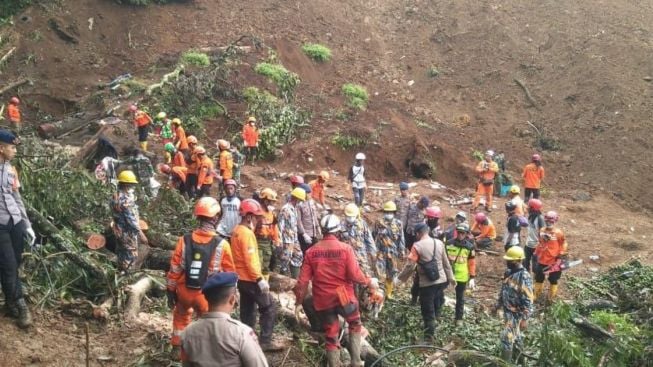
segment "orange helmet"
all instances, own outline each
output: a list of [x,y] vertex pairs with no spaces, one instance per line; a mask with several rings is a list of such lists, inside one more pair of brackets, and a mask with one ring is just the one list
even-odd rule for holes
[[133,113],[135,113],[138,109],[136,105],[135,104],[131,104],[129,107],[129,111]]
[[328,181],[330,177],[330,176],[328,171],[322,171],[319,173],[319,177],[323,179],[321,180]]
[[253,199],[246,199],[241,202],[241,203],[239,211],[241,216],[244,216],[251,213],[252,214],[259,216],[264,214],[264,212],[259,202]]
[[194,213],[195,216],[201,216],[210,218],[214,217],[219,214],[221,210],[220,206],[218,202],[215,198],[209,197],[203,197],[199,199],[195,206]]
[[194,149],[194,153],[198,155],[202,155],[206,154],[206,150],[205,148],[201,146],[198,146]]
[[217,145],[219,149],[223,150],[231,148],[230,147],[230,143],[227,141],[223,139],[219,139],[218,141],[217,139],[216,145]]
[[191,135],[187,137],[187,143],[190,144],[198,144],[198,140],[195,136]]

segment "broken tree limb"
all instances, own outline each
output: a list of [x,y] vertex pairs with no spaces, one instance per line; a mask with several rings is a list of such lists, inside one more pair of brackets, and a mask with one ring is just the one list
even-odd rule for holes
[[21,86],[30,82],[29,79],[21,79],[17,81],[6,86],[1,89],[0,90],[0,96],[8,91]]
[[271,291],[276,292],[287,292],[292,291],[296,284],[296,280],[289,277],[285,276],[275,273],[270,273],[269,283]]
[[12,56],[16,49],[16,47],[12,47],[0,60],[0,65],[2,65]]
[[164,86],[165,84],[170,82],[171,79],[176,79],[179,75],[184,69],[184,65],[179,65],[175,70],[169,73],[164,75],[161,81],[161,82],[153,84],[148,87],[146,91],[146,95],[151,95],[155,90],[160,88]]
[[107,274],[105,270],[91,258],[86,258],[67,240],[61,236],[59,229],[55,226],[46,218],[28,204],[25,204],[26,211],[34,228],[42,235],[49,237],[51,239],[51,243],[70,260],[85,270],[92,276],[98,279],[107,279]]
[[614,338],[612,334],[603,328],[591,322],[587,319],[583,317],[573,317],[570,321],[584,333],[589,336],[594,338],[605,339],[609,339]]
[[458,367],[484,366],[491,367],[508,367],[512,365],[497,357],[488,355],[474,350],[453,350],[449,352],[448,358],[448,362],[453,364]]
[[539,110],[540,109],[538,105],[534,99],[526,85],[525,86],[524,82],[516,78],[515,77],[514,82],[520,87],[521,87],[524,92],[527,99],[531,105],[532,106]]
[[94,306],[92,311],[94,319],[107,320],[110,314],[110,310],[114,303],[116,299],[112,296],[108,296],[99,306]]
[[128,298],[126,303],[124,312],[125,318],[128,322],[134,322],[137,318],[141,308],[141,303],[146,293],[155,287],[156,284],[151,277],[146,275],[133,284],[128,286],[126,290],[128,294]]

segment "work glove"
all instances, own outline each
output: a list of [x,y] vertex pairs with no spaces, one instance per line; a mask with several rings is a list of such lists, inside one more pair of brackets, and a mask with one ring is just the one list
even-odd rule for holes
[[368,286],[370,289],[375,290],[379,288],[379,283],[378,278],[372,277],[374,278],[371,278],[369,283]]
[[307,244],[311,244],[312,242],[312,237],[305,233],[302,235],[304,240]]
[[28,227],[25,231],[24,236],[27,243],[28,243],[30,247],[33,247],[34,243],[35,243],[36,237],[34,230],[30,227]]
[[269,284],[265,279],[261,279],[257,284],[258,284],[258,286],[263,293],[269,293],[270,289],[270,285]]
[[299,321],[301,314],[302,311],[303,313],[303,306],[300,304],[296,304],[294,311],[295,318],[298,322]]
[[177,295],[175,291],[172,291],[168,290],[167,293],[167,300],[168,306],[171,310],[174,309],[175,306],[177,301]]
[[472,290],[476,290],[476,287],[475,280],[476,279],[472,278],[468,281],[468,287]]

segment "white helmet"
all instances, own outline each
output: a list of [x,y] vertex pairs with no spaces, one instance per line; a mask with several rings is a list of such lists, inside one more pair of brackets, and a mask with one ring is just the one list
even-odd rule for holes
[[467,214],[463,211],[459,211],[456,215],[456,217],[458,217],[463,218],[466,222],[467,218]]
[[335,233],[340,231],[340,221],[339,217],[333,214],[327,214],[321,219],[320,224],[323,233]]
[[360,152],[356,154],[355,159],[358,160],[365,160],[366,158],[365,154],[361,152]]
[[487,150],[485,153],[486,157],[487,156],[493,157],[495,153],[493,150]]

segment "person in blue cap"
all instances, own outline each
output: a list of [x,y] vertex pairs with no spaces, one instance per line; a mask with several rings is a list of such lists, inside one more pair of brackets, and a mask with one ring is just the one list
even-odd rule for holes
[[35,234],[32,228],[19,192],[20,185],[17,172],[10,162],[16,156],[16,146],[21,142],[12,132],[0,128],[0,184],[3,200],[0,200],[0,277],[2,289],[5,296],[5,303],[8,315],[17,319],[18,327],[27,328],[32,324],[32,318],[23,295],[22,284],[18,275],[18,270],[21,264],[23,250],[26,243],[31,246],[35,240]]
[[237,289],[238,275],[234,272],[220,272],[210,276],[202,287],[202,291],[209,305],[209,311],[188,326],[182,334],[182,361],[184,366],[194,366],[198,367],[215,366],[267,367],[268,363],[256,337],[256,333],[248,326],[230,316],[239,300]]
[[401,182],[399,185],[400,192],[400,196],[396,197],[394,201],[397,208],[396,217],[398,219],[402,222],[402,225],[405,233],[408,219],[408,210],[411,203],[411,199],[409,193],[409,184],[406,182]]

